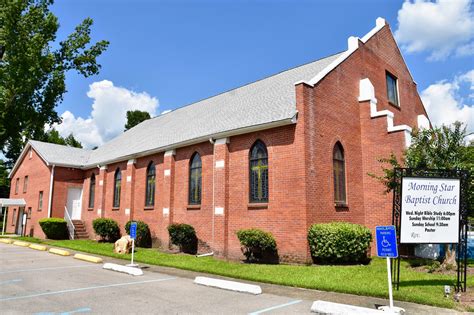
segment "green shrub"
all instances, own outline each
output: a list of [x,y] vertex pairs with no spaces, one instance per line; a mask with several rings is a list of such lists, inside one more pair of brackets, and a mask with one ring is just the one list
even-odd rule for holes
[[[148,248],[151,247],[152,242],[151,237],[151,235],[149,227],[145,222],[141,221],[134,221],[137,222],[137,229],[136,234],[135,245],[139,247],[144,247]],[[126,229],[127,234],[130,234],[130,226],[132,221],[128,221],[125,226],[125,231]]]
[[237,236],[242,246],[242,250],[248,262],[258,262],[262,261],[269,262],[278,262],[277,247],[276,242],[274,238],[271,233],[267,232],[257,229],[242,229],[237,232]]
[[312,257],[314,261],[324,263],[364,263],[368,261],[368,250],[372,239],[371,232],[367,227],[358,224],[354,224],[343,222],[332,222],[334,223],[313,224],[308,231],[308,240]]
[[106,218],[99,218],[94,220],[93,221],[93,228],[96,234],[100,236],[104,241],[113,242],[120,238],[120,230],[118,225],[117,222],[112,219]]
[[185,224],[180,224],[176,223],[168,226],[168,230],[171,242],[173,244],[178,246],[182,252],[191,253],[196,253],[197,249],[197,239],[196,235],[195,230],[191,225]]
[[67,224],[65,220],[60,218],[45,218],[40,220],[39,219],[39,224],[47,238],[49,239],[60,240],[67,239],[69,238]]

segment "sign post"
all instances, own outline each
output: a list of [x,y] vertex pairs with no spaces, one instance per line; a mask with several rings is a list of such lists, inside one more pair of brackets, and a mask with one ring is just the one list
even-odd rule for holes
[[131,222],[130,227],[130,237],[132,240],[132,248],[131,263],[126,266],[134,267],[137,267],[138,265],[139,264],[134,264],[134,246],[136,235],[137,226],[137,222]]
[[[392,282],[391,269],[391,265],[390,258],[398,258],[398,252],[397,247],[395,226],[376,226],[376,238],[377,256],[386,258],[387,266],[387,274],[389,293],[389,306],[388,310],[397,313],[404,311],[403,309],[394,307],[393,302]],[[387,306],[383,306],[379,309],[386,310]]]

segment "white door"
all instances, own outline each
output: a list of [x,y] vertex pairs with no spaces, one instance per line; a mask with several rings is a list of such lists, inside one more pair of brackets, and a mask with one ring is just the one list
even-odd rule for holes
[[68,188],[67,203],[67,210],[72,220],[79,220],[81,219],[82,197],[82,189],[80,188]]

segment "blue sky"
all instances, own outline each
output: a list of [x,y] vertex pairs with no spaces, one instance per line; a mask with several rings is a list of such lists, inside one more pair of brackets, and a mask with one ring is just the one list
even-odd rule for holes
[[72,72],[68,73],[67,82],[68,93],[57,109],[64,118],[64,123],[56,128],[64,135],[72,133],[87,146],[99,145],[120,133],[123,128],[125,110],[133,108],[150,111],[153,115],[179,107],[316,59],[345,50],[348,36],[362,36],[375,26],[375,20],[378,16],[385,18],[395,33],[407,63],[417,83],[433,122],[437,124],[461,117],[470,124],[474,123],[473,94],[474,54],[472,1],[466,0],[442,0],[433,3],[424,1],[403,3],[403,1],[282,1],[178,1],[72,0],[56,2],[51,9],[58,17],[61,25],[57,40],[63,40],[86,16],[94,19],[92,34],[93,41],[104,39],[110,40],[109,49],[99,58],[102,68],[100,75],[84,78]]

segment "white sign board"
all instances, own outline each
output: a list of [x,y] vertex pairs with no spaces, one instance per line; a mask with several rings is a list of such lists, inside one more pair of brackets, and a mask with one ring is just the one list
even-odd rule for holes
[[402,180],[402,191],[401,212],[400,243],[428,243],[432,244],[443,243],[458,243],[459,237],[460,179],[430,178],[420,178],[404,177]]

